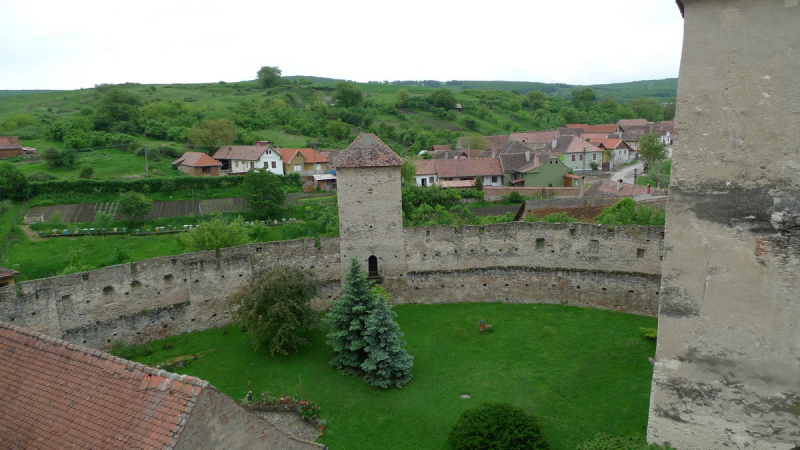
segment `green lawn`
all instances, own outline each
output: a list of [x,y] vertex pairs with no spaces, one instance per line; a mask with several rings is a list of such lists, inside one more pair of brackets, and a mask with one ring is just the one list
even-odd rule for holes
[[[367,385],[359,378],[343,377],[327,363],[332,354],[321,331],[311,335],[312,346],[288,357],[270,357],[265,347],[255,352],[246,334],[236,325],[167,339],[175,346],[165,351],[162,341],[149,344],[155,353],[133,358],[151,366],[178,356],[210,351],[178,372],[199,376],[237,400],[244,397],[249,381],[254,392],[270,391],[271,396],[290,395],[307,397],[322,407],[321,417],[329,422],[321,442],[333,449],[445,449],[447,432],[462,411],[486,401],[509,402],[536,415],[553,450],[571,450],[600,431],[622,436],[645,436],[652,369],[647,357],[653,357],[656,345],[640,336],[639,327],[657,327],[656,319],[601,310],[553,305],[533,305],[479,303],[471,304],[401,305],[394,308],[408,344],[405,349],[415,357],[412,382],[401,389],[378,390]],[[496,332],[480,335],[476,323],[484,318]]]

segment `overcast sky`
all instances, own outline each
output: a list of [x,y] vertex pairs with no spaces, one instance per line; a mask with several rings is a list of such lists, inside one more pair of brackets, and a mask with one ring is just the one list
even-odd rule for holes
[[3,30],[0,36],[0,89],[76,89],[102,83],[189,83],[252,80],[260,66],[278,66],[285,75],[309,75],[366,82],[372,80],[491,80],[557,82],[583,85],[678,77],[683,21],[674,0],[527,0],[502,0],[463,2],[432,0],[409,0],[393,3],[368,0],[283,0],[271,1],[141,0],[134,2],[82,0],[11,0],[0,2]]

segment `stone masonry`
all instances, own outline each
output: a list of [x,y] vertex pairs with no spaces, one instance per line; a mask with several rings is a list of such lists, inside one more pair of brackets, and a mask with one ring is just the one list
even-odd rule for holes
[[681,450],[730,448],[741,449],[792,449],[800,442],[800,237],[800,152],[800,6],[797,0],[681,0],[686,22],[678,91],[674,153],[667,218],[657,350],[652,389],[648,437],[649,442],[668,443]]

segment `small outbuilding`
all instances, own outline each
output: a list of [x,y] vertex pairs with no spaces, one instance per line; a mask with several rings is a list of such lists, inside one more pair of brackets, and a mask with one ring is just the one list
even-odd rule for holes
[[0,136],[0,159],[4,158],[8,158],[16,156],[22,155],[24,151],[21,145],[17,136]]
[[219,176],[222,163],[212,158],[204,153],[187,151],[178,159],[172,162],[172,165],[182,172],[192,176]]

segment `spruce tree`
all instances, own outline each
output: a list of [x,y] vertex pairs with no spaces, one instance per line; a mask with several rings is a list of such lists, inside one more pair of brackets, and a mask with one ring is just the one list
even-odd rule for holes
[[337,354],[329,363],[334,366],[344,375],[353,375],[361,373],[361,365],[367,360],[366,343],[364,336],[367,319],[380,301],[376,295],[372,293],[366,275],[357,259],[352,257],[348,275],[346,275],[342,294],[339,300],[333,302],[331,310],[326,319],[331,331],[328,335],[328,343]]
[[384,301],[379,301],[372,313],[367,320],[364,336],[367,345],[365,349],[367,353],[367,359],[360,366],[365,371],[364,380],[368,384],[382,388],[387,388],[393,385],[400,388],[410,381],[412,377],[410,371],[413,364],[413,356],[408,355],[403,347],[406,343],[399,339],[404,336],[395,320],[396,314]]

